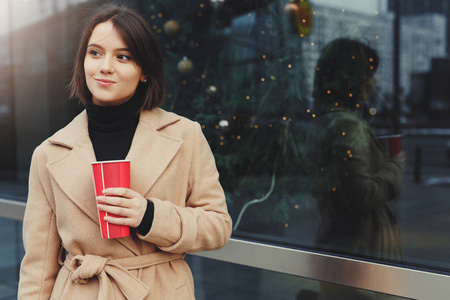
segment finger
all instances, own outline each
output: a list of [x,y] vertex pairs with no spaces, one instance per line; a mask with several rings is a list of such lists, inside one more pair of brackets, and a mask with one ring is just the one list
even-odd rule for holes
[[98,203],[99,202],[106,204],[116,206],[127,207],[134,207],[135,205],[135,201],[132,200],[135,198],[126,198],[118,196],[100,196],[96,198]]
[[119,225],[123,225],[130,226],[130,220],[127,218],[123,218],[111,216],[105,216],[103,220],[111,224]]
[[129,189],[125,188],[109,188],[102,191],[103,195],[108,196],[115,196],[128,198],[132,198],[136,195],[134,195],[135,192]]
[[96,206],[98,207],[98,209],[115,215],[125,217],[129,217],[132,215],[132,211],[131,210],[124,207],[112,206],[100,204]]
[[107,196],[109,197],[104,196],[100,196],[96,198],[97,200],[97,202],[109,205],[116,206],[127,207],[127,199],[125,198],[113,196]]

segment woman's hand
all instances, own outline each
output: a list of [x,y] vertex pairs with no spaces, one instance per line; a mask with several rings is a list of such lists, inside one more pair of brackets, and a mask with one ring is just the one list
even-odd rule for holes
[[97,197],[98,205],[98,209],[110,213],[123,217],[124,218],[119,218],[111,216],[105,216],[104,220],[112,224],[129,226],[135,228],[139,226],[142,220],[146,210],[148,200],[138,193],[130,189],[124,188],[108,188],[103,191],[103,196]]
[[397,162],[395,163],[399,164],[402,169],[404,169],[406,164],[406,155],[404,151],[402,151],[397,154],[397,155],[392,158],[391,159],[391,160]]

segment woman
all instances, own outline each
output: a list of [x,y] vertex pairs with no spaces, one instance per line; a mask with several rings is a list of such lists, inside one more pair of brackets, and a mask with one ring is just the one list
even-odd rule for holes
[[[194,299],[194,288],[191,271],[183,259],[184,253],[221,248],[230,239],[231,223],[213,156],[199,124],[159,108],[164,96],[164,85],[162,61],[156,39],[148,23],[134,10],[109,4],[100,8],[90,19],[81,39],[72,80],[72,95],[79,97],[86,107],[72,122],[37,147],[33,155],[30,172],[29,194],[24,221],[24,245],[26,253],[21,266],[18,299]],[[131,189],[111,188],[103,192],[105,196],[96,199],[94,189],[90,161],[131,159]],[[97,209],[123,216],[125,218],[104,217],[107,222],[129,226],[133,229],[129,237],[118,239],[101,239]],[[105,203],[97,206],[97,201]]]
[[[360,257],[399,261],[402,255],[400,232],[394,215],[388,202],[398,196],[401,190],[402,177],[405,164],[405,156],[403,152],[392,158],[388,157],[369,125],[358,115],[369,99],[375,83],[374,75],[379,63],[378,55],[373,49],[357,41],[346,39],[338,39],[331,42],[323,49],[316,68],[313,96],[315,100],[316,122],[317,127],[316,136],[317,146],[314,150],[315,173],[314,192],[321,218],[319,230],[316,241],[318,247],[339,253],[355,255]],[[338,287],[323,283],[321,287],[320,299],[380,299],[371,293],[343,287]],[[381,299],[389,299],[386,295]]]

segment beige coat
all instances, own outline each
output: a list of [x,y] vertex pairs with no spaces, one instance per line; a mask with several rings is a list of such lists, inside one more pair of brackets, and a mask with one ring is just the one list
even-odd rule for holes
[[[194,287],[190,269],[183,259],[184,253],[222,248],[231,236],[231,220],[228,214],[223,190],[219,182],[213,155],[198,123],[157,108],[150,111],[142,112],[130,150],[126,158],[131,160],[131,188],[154,203],[154,219],[150,232],[144,237],[133,230],[130,237],[110,240],[101,238],[90,162],[95,161],[95,156],[88,132],[87,112],[82,112],[67,126],[42,143],[34,152],[30,171],[29,194],[24,221],[24,245],[26,253],[21,266],[19,289],[19,299],[137,299],[153,299],[175,300],[194,299]],[[68,253],[64,263],[60,258],[64,248]]]

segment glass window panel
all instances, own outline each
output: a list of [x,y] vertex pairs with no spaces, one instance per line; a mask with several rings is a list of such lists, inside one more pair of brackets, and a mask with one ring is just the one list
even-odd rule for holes
[[[304,0],[188,1],[129,1],[148,18],[158,37],[163,55],[167,85],[165,108],[198,121],[202,126],[215,156],[233,220],[235,236],[310,250],[448,272],[450,266],[446,254],[450,249],[447,237],[450,227],[448,198],[450,158],[450,94],[448,87],[450,64],[446,58],[449,42],[447,21],[450,6],[443,0],[408,1]],[[87,12],[104,1],[3,1],[0,51],[5,59],[0,64],[0,197],[25,200],[29,164],[33,148],[68,122],[82,109],[74,99],[69,101],[67,88],[81,24]],[[400,157],[389,163],[376,137],[401,132],[401,148],[407,155],[404,169]],[[355,40],[375,50],[377,55],[368,55],[361,48],[331,44],[341,38]],[[395,2],[400,4],[400,35],[395,43]],[[25,24],[21,21],[23,14],[34,14]],[[396,58],[398,52],[398,74],[395,69]]]
[[22,242],[22,222],[4,218],[0,218],[0,236],[2,237],[0,241],[0,291],[1,299],[10,300],[17,299],[17,287],[19,275],[20,263],[24,254]]

